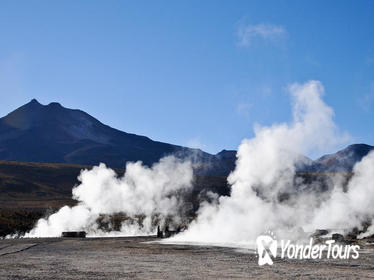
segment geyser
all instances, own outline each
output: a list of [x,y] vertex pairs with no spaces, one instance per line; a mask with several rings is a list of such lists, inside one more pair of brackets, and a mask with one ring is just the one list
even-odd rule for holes
[[[199,209],[197,219],[190,224],[188,231],[174,237],[169,241],[176,242],[191,242],[225,244],[234,244],[244,246],[253,246],[257,236],[267,230],[275,232],[278,238],[302,240],[308,236],[304,233],[320,228],[343,229],[349,230],[355,227],[360,227],[362,223],[368,216],[373,217],[373,210],[367,207],[374,199],[374,189],[372,185],[374,180],[374,154],[370,154],[354,167],[355,173],[348,186],[348,192],[344,192],[342,175],[336,174],[331,175],[330,185],[327,192],[322,192],[307,191],[322,182],[317,181],[307,182],[303,180],[295,180],[296,166],[302,164],[305,160],[300,154],[317,154],[342,144],[348,140],[349,136],[340,132],[333,121],[333,110],[323,102],[322,97],[324,90],[322,84],[317,81],[311,81],[302,85],[296,84],[289,87],[292,99],[293,119],[291,123],[275,124],[269,127],[255,126],[255,138],[243,140],[238,150],[235,170],[230,174],[228,181],[231,186],[231,195],[221,197],[212,203],[203,203]],[[281,200],[280,195],[286,192],[294,193],[289,199]]]
[[[190,162],[182,162],[174,157],[170,156],[164,158],[150,168],[144,166],[139,162],[127,164],[125,174],[119,178],[115,172],[102,164],[90,170],[83,170],[79,178],[81,184],[73,188],[73,198],[79,202],[75,207],[64,206],[57,212],[44,219],[40,219],[35,226],[25,237],[59,237],[63,231],[86,231],[89,236],[122,235],[140,235],[151,234],[155,232],[155,227],[152,223],[152,217],[157,216],[161,221],[168,216],[177,220],[183,207],[183,192],[191,189],[192,169]],[[130,219],[123,222],[119,232],[107,232],[100,229],[97,222],[100,215],[110,215],[116,213],[125,213]],[[137,216],[142,216],[142,224],[133,222]]]
[[[169,239],[168,242],[214,243],[223,245],[252,246],[257,236],[267,230],[274,231],[278,238],[301,240],[308,237],[308,233],[321,228],[349,230],[355,227],[360,228],[363,222],[373,222],[374,211],[371,205],[374,200],[374,152],[368,155],[355,165],[353,175],[347,184],[344,174],[326,174],[329,178],[326,191],[315,191],[322,183],[318,180],[306,180],[296,176],[296,167],[308,163],[303,154],[314,155],[325,152],[344,144],[349,140],[349,136],[339,131],[333,120],[333,110],[322,101],[324,89],[319,81],[310,81],[304,84],[295,84],[289,87],[292,103],[293,118],[291,122],[265,126],[255,125],[255,136],[251,139],[244,139],[238,149],[236,167],[227,179],[231,189],[230,196],[209,195],[209,201],[202,201],[195,220],[190,223],[187,230]],[[98,227],[97,219],[102,214],[124,213],[133,219],[140,215],[144,218],[141,223],[123,222],[120,231],[109,234],[127,235],[154,234],[157,226],[152,223],[152,217],[157,216],[161,220],[171,216],[177,222],[183,215],[183,192],[191,190],[193,174],[191,162],[183,162],[171,156],[162,159],[150,168],[143,166],[140,162],[127,164],[125,176],[118,178],[113,170],[108,169],[103,164],[88,171],[83,171],[80,176],[81,184],[73,189],[73,197],[80,202],[74,207],[66,206],[45,219],[40,219],[33,230],[24,236],[31,237],[58,236],[64,231],[87,231],[89,236],[100,236],[108,234]],[[374,230],[372,225],[363,236],[372,234]],[[292,194],[284,199],[284,193]]]

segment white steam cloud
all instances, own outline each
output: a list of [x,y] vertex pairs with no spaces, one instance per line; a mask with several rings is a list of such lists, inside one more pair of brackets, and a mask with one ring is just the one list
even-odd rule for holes
[[364,233],[360,237],[365,237],[374,234],[374,210],[372,206],[374,201],[374,152],[371,152],[359,162],[355,166],[353,170],[354,174],[353,178],[349,181],[346,192],[341,188],[334,189],[329,200],[323,202],[320,208],[316,209],[311,225],[317,225],[320,227],[329,227],[347,229],[351,229],[355,227],[359,228],[362,222],[368,222],[373,225]]
[[[111,232],[110,235],[128,235],[153,234],[155,230],[151,217],[156,216],[163,221],[169,215],[179,217],[179,212],[183,206],[181,193],[191,188],[192,172],[192,165],[188,162],[181,162],[174,157],[170,156],[164,158],[150,168],[144,166],[139,162],[127,164],[125,174],[119,178],[115,172],[102,164],[90,170],[83,170],[79,178],[82,183],[73,189],[73,196],[79,203],[73,207],[64,206],[59,211],[45,219],[40,219],[34,229],[24,237],[59,237],[63,231],[86,231],[89,235],[100,236],[109,235],[98,227],[97,219],[102,215],[109,215],[119,213],[125,213],[130,219],[123,222],[120,232]],[[142,224],[134,223],[132,219],[142,216]]]
[[[255,125],[255,138],[243,140],[237,152],[236,168],[227,179],[232,191],[229,196],[210,195],[212,202],[202,201],[196,217],[189,225],[188,229],[171,238],[167,242],[191,242],[241,246],[252,246],[257,236],[267,230],[272,230],[279,238],[296,239],[301,240],[316,229],[329,229],[350,230],[356,227],[361,229],[363,223],[374,223],[374,210],[371,206],[374,200],[374,153],[370,153],[355,165],[353,174],[349,179],[347,174],[324,174],[324,180],[313,174],[302,176],[296,174],[297,166],[308,164],[308,159],[301,155],[323,153],[347,142],[350,138],[345,134],[340,132],[333,121],[333,110],[322,101],[324,89],[319,81],[310,81],[304,84],[295,84],[288,88],[292,98],[293,120],[289,123],[275,124],[269,127]],[[63,207],[56,213],[45,219],[40,219],[34,229],[25,235],[29,237],[60,236],[62,231],[86,230],[89,235],[100,236],[108,234],[99,227],[97,221],[100,216],[124,213],[132,219],[123,221],[120,230],[111,234],[129,235],[148,234],[155,233],[155,224],[152,219],[156,216],[161,224],[168,217],[172,217],[178,223],[183,215],[184,197],[182,193],[192,189],[193,170],[191,163],[178,160],[172,156],[162,159],[150,169],[138,163],[128,163],[124,176],[119,178],[114,172],[103,165],[94,168],[90,171],[83,171],[80,177],[81,184],[73,189],[73,197],[80,202],[74,207]],[[361,238],[374,233],[374,226],[370,226]],[[143,217],[140,223],[133,223],[139,216]]]
[[[355,174],[348,185],[349,191],[344,193],[343,182],[343,175],[331,175],[330,191],[322,193],[312,190],[322,182],[316,181],[307,184],[302,178],[295,179],[296,166],[306,161],[301,155],[320,152],[346,142],[349,136],[340,133],[333,121],[333,110],[324,103],[321,98],[324,91],[322,84],[317,81],[311,81],[301,85],[297,84],[290,86],[290,90],[293,102],[293,121],[289,124],[276,124],[270,127],[255,126],[255,138],[243,140],[238,150],[236,168],[229,176],[228,181],[231,186],[231,195],[221,197],[213,203],[206,203],[200,208],[197,219],[191,223],[188,231],[174,237],[171,241],[196,242],[226,244],[232,243],[251,246],[258,235],[267,230],[272,230],[281,238],[301,239],[305,236],[304,232],[313,231],[319,228],[338,229],[351,229],[356,226],[360,227],[361,223],[368,217],[373,217],[374,211],[367,208],[374,200],[374,189],[372,185],[374,180],[374,154],[369,155],[356,165],[354,170]],[[283,193],[291,194],[288,199],[281,199]]]

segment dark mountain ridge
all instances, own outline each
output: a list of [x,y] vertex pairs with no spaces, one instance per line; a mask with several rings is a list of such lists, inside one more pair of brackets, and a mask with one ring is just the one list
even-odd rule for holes
[[[215,155],[210,154],[200,150],[151,140],[150,138],[120,131],[102,123],[88,114],[80,110],[68,109],[55,102],[44,106],[34,99],[0,119],[0,160],[8,160],[28,162],[67,163],[86,165],[96,165],[102,162],[113,168],[124,168],[127,161],[140,161],[149,166],[156,162],[164,156],[173,154],[182,159],[190,159],[196,166],[195,171],[197,175],[226,176],[235,168],[236,150],[224,150]],[[334,154],[325,155],[314,161],[300,154],[300,161],[297,165],[297,172],[351,172],[355,163],[359,161],[371,151],[374,147],[366,144],[353,144]]]
[[154,141],[146,137],[120,131],[104,124],[81,110],[68,109],[55,102],[45,105],[40,104],[37,100],[33,99],[32,101],[24,105],[0,119],[0,159],[31,162],[44,162],[67,163],[90,165],[95,165],[101,162],[106,163],[109,167],[123,168],[126,162],[140,160],[147,165],[151,165],[164,156],[172,154],[184,159],[188,158],[198,165],[197,172],[208,175],[227,175],[233,167],[235,160],[235,151],[230,151],[222,158],[222,154],[214,155],[195,149]]
[[365,156],[369,153],[374,150],[374,146],[372,146],[365,144],[352,144],[344,149],[337,152],[337,153],[325,155],[313,162],[313,166],[317,166],[325,172],[352,172],[354,167],[355,163],[359,162]]

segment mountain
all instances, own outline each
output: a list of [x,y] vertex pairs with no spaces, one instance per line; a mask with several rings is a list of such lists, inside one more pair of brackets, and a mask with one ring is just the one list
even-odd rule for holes
[[352,172],[354,165],[370,152],[374,150],[374,146],[372,146],[365,144],[353,144],[338,152],[333,154],[325,155],[313,162],[313,165],[319,167],[316,169],[322,169],[326,172]]
[[223,151],[215,156],[203,151],[151,140],[147,137],[128,133],[107,126],[88,114],[80,110],[67,109],[55,102],[45,105],[40,104],[37,100],[33,99],[32,101],[19,108],[0,119],[0,160],[8,160],[34,162],[69,163],[88,165],[94,165],[104,162],[110,167],[123,168],[127,161],[136,161],[140,160],[147,165],[151,165],[164,156],[173,154],[181,158],[190,158],[196,165],[197,172],[206,175],[228,175],[234,166],[235,158],[234,151]]
[[[25,162],[67,163],[86,165],[96,165],[102,162],[113,168],[123,168],[128,161],[140,161],[149,166],[158,161],[161,157],[172,154],[183,159],[189,158],[194,164],[196,175],[226,176],[235,168],[236,151],[230,150],[224,150],[215,155],[210,154],[200,150],[154,141],[146,137],[120,131],[102,123],[85,112],[66,108],[55,102],[45,105],[41,104],[34,99],[0,119],[0,160],[11,160]],[[300,172],[350,172],[355,164],[371,151],[374,150],[374,146],[363,144],[354,144],[334,154],[325,155],[318,159],[313,161],[301,155],[296,169]]]
[[365,144],[353,144],[333,154],[324,155],[316,160],[307,159],[299,162],[296,167],[298,172],[352,172],[354,165],[370,152],[374,150],[374,146],[372,146]]

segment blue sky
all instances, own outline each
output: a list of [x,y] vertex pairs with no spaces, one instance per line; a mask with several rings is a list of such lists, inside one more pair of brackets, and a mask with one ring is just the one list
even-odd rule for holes
[[242,139],[253,136],[253,123],[266,125],[291,119],[288,93],[285,89],[290,83],[320,80],[326,89],[324,100],[335,109],[335,120],[340,128],[349,132],[353,137],[353,142],[362,142],[374,145],[374,1],[276,1],[0,1],[0,116],[35,98],[43,104],[58,101],[66,107],[82,109],[110,126],[129,132],[148,136],[152,139],[182,145],[197,146],[213,154],[223,149],[236,149]]

